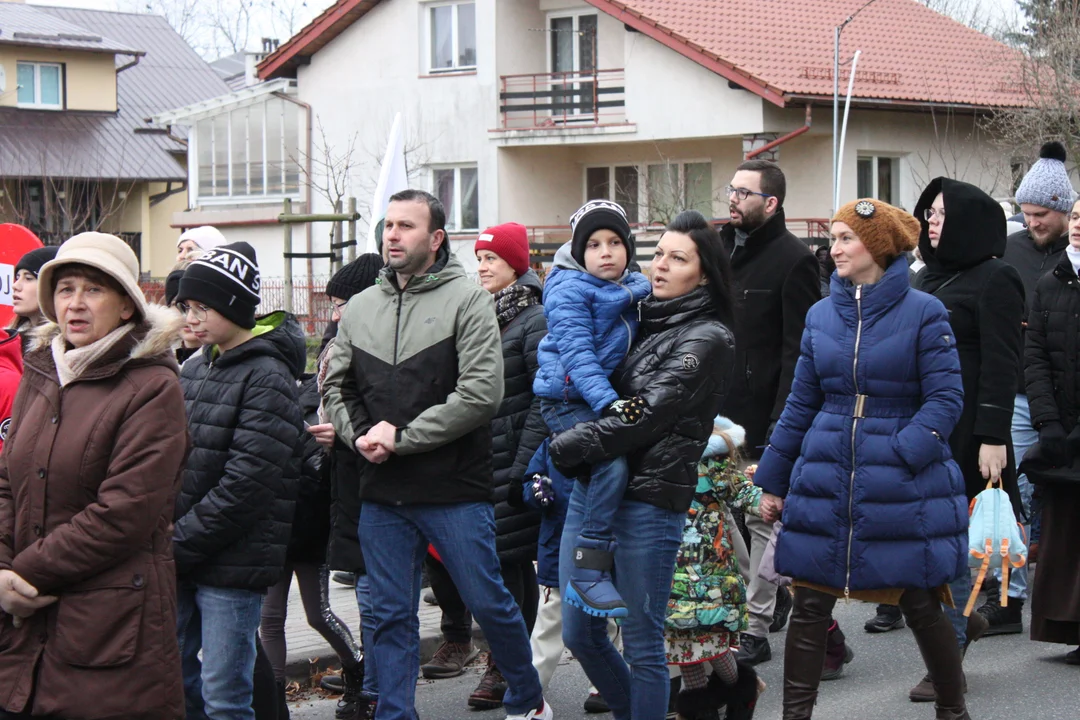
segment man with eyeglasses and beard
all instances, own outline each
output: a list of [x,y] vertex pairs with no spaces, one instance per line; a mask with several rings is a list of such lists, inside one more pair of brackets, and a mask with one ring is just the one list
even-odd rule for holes
[[[759,458],[782,411],[792,384],[807,310],[820,299],[819,270],[816,259],[805,243],[787,230],[783,205],[786,193],[786,179],[778,164],[764,160],[750,160],[740,164],[726,192],[731,220],[720,232],[730,258],[734,278],[736,359],[732,378],[721,414],[746,428],[746,446],[751,459]],[[749,564],[745,569],[750,625],[741,640],[740,657],[754,664],[772,659],[768,639],[778,595],[776,586],[758,577],[758,567],[772,531],[772,524],[748,515],[745,520],[751,537]],[[780,630],[790,609],[790,596],[780,595],[786,604],[775,623]]]

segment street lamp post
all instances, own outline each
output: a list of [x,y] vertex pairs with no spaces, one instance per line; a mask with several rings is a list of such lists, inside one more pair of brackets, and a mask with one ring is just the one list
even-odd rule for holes
[[833,178],[832,191],[833,205],[832,212],[835,213],[838,203],[840,163],[838,140],[840,134],[839,125],[839,83],[840,61],[840,41],[842,32],[855,18],[860,13],[877,0],[869,0],[850,15],[839,25],[834,27],[833,108]]

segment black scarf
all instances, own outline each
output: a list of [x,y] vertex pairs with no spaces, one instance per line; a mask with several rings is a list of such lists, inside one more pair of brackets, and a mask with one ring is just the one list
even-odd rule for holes
[[495,293],[494,298],[498,322],[501,331],[507,326],[526,308],[540,303],[540,290],[534,286],[515,283]]

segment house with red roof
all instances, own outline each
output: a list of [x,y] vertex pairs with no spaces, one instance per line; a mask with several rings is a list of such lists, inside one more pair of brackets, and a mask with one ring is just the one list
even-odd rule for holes
[[587,198],[606,197],[622,203],[640,224],[659,223],[688,206],[720,219],[727,216],[725,189],[737,164],[749,154],[776,159],[788,174],[788,218],[825,218],[832,212],[834,29],[858,11],[841,34],[839,86],[846,93],[854,52],[859,51],[840,175],[840,200],[870,195],[911,209],[922,187],[935,176],[946,175],[975,183],[1000,198],[1012,195],[1011,164],[983,131],[981,119],[994,108],[1022,105],[1025,97],[1016,84],[1021,58],[1017,51],[911,0],[778,0],[339,0],[257,66],[261,79],[295,81],[296,100],[310,107],[316,123],[340,149],[355,141],[357,161],[350,189],[363,202],[369,198],[392,119],[400,111],[405,120],[411,183],[432,191],[446,203],[451,229],[463,242],[487,225],[515,220],[557,237],[576,208]]

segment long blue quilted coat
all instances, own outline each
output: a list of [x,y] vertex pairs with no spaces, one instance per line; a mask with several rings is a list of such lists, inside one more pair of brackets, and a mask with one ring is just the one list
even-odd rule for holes
[[963,478],[946,441],[961,414],[963,398],[959,361],[946,310],[937,299],[909,287],[907,263],[902,258],[892,263],[879,283],[857,287],[833,274],[830,295],[809,310],[791,394],[753,481],[767,492],[786,499],[776,553],[776,569],[784,575],[844,591],[939,587],[966,571],[968,512]]
[[592,276],[574,260],[570,252],[570,243],[566,243],[556,254],[554,268],[546,280],[543,295],[544,310],[549,332],[539,344],[537,356],[539,368],[534,380],[533,394],[545,400],[585,401],[598,415],[620,396],[612,389],[609,378],[628,352],[636,334],[638,323],[637,304],[651,293],[651,283],[639,272],[629,272],[617,283]]

